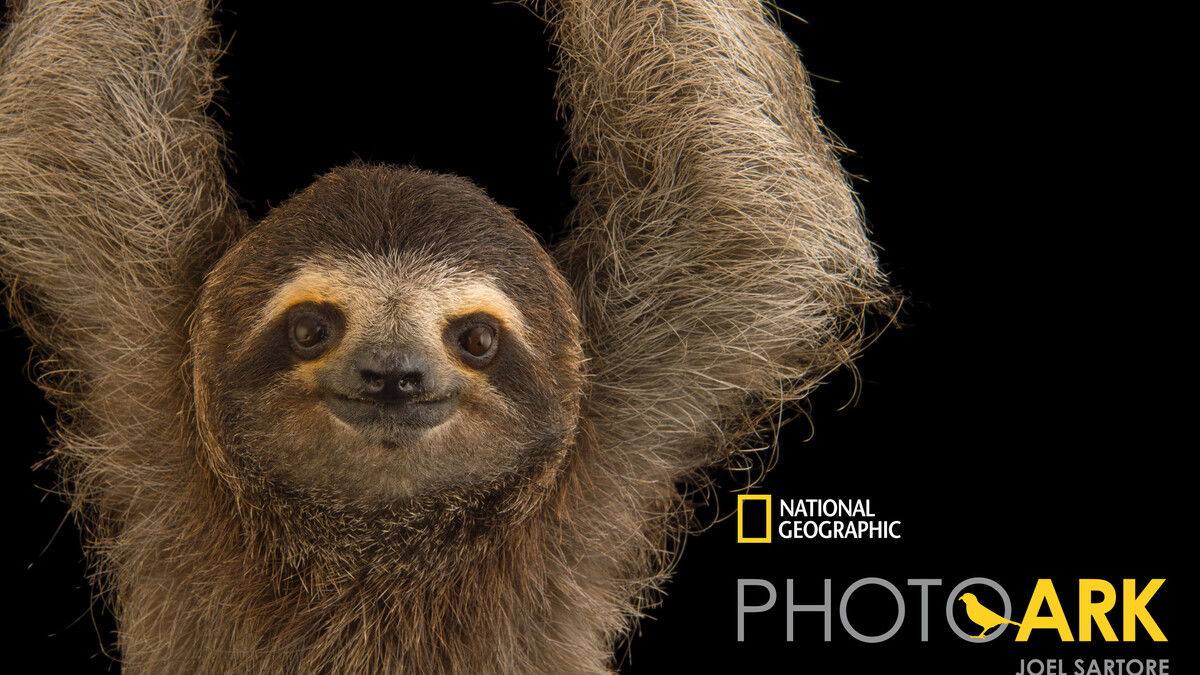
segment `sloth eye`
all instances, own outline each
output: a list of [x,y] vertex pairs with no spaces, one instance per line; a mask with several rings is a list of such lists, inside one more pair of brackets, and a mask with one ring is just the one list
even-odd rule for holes
[[490,327],[482,325],[477,325],[464,332],[460,340],[460,346],[475,357],[483,357],[490,351],[495,338],[495,335]]
[[469,366],[479,369],[488,366],[497,354],[498,338],[498,327],[494,318],[486,315],[473,315],[455,323],[447,333],[447,342],[453,343],[460,359]]
[[305,359],[315,358],[325,352],[332,344],[332,339],[335,334],[334,322],[318,307],[309,303],[293,308],[290,313],[288,326],[289,344],[296,355]]
[[300,316],[292,323],[292,336],[298,345],[304,348],[312,348],[327,338],[329,332],[327,327],[318,319],[312,316]]

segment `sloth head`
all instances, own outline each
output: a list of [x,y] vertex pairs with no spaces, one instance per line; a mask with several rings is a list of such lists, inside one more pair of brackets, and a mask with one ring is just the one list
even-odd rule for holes
[[582,384],[580,330],[570,290],[543,248],[520,222],[464,179],[406,169],[357,165],[333,171],[277,208],[226,254],[206,280],[192,336],[197,410],[207,459],[216,472],[237,490],[375,506],[445,503],[445,495],[481,495],[520,483],[537,486],[553,476],[574,433]]

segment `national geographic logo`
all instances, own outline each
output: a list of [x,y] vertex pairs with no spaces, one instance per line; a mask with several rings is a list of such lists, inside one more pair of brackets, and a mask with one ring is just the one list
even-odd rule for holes
[[[771,543],[772,539],[771,518],[771,495],[744,495],[738,495],[737,514],[737,543]],[[757,511],[754,507],[756,502],[761,502],[764,506],[763,515],[759,516],[755,513],[751,513],[749,517],[751,521],[765,520],[765,526],[759,531],[764,533],[759,536],[746,536],[745,524],[747,519],[746,512]]]
[[781,498],[773,501],[771,494],[739,495],[737,509],[737,543],[771,543],[775,534],[781,539],[900,539],[900,521],[879,519],[873,510],[870,499],[801,499]]

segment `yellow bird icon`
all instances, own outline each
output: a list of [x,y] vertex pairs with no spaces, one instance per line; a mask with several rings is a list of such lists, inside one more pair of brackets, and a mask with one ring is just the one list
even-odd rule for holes
[[957,599],[964,602],[966,606],[967,616],[978,625],[982,627],[980,634],[972,637],[983,638],[987,631],[998,625],[1005,623],[1020,626],[1017,622],[1008,619],[992,611],[980,603],[973,593],[965,593]]

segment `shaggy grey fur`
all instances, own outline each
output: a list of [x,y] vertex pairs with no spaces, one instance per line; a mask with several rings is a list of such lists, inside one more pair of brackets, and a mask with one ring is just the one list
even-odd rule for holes
[[[480,520],[413,564],[382,564],[389,538],[408,539],[408,520],[342,512],[348,548],[327,547],[286,502],[260,512],[242,503],[236,475],[213,475],[193,399],[196,349],[188,340],[205,276],[252,225],[234,206],[222,172],[222,135],[205,113],[214,95],[217,48],[209,10],[203,2],[93,0],[17,3],[0,47],[0,264],[13,311],[41,355],[38,381],[61,412],[53,451],[74,512],[90,543],[96,585],[117,617],[122,661],[130,672],[607,672],[613,647],[668,574],[671,545],[686,515],[676,484],[729,457],[832,370],[851,361],[862,344],[861,317],[889,297],[850,188],[814,112],[807,80],[795,50],[757,1],[719,0],[551,2],[542,7],[561,51],[559,98],[567,116],[571,151],[579,162],[572,234],[555,253],[583,327],[587,387],[561,393],[566,402],[583,395],[576,431],[542,496],[513,501],[527,511],[499,528]],[[286,553],[273,546],[295,532]]]

